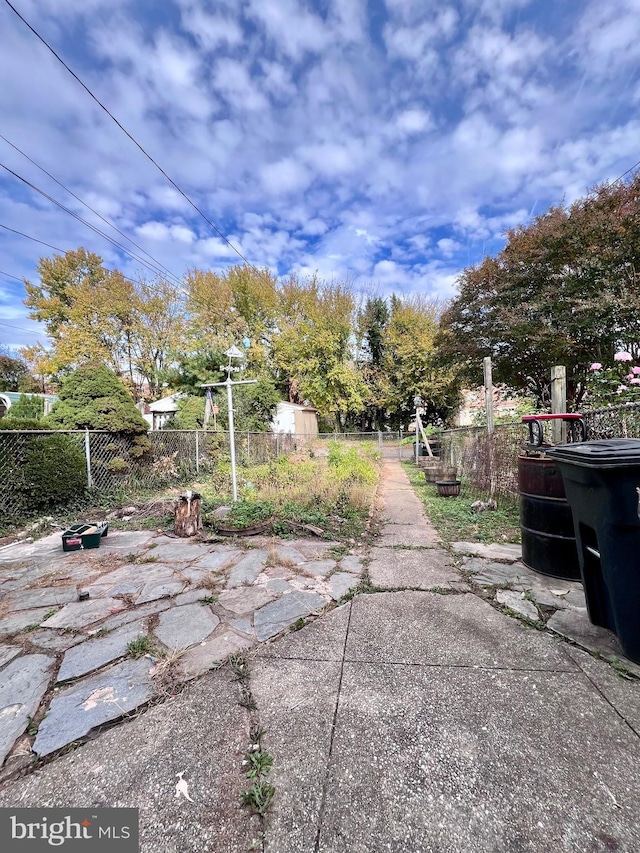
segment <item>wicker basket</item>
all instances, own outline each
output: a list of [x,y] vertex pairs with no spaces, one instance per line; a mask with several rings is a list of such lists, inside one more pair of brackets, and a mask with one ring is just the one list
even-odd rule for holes
[[460,495],[461,482],[458,480],[437,480],[436,484],[439,496],[445,497],[458,496]]

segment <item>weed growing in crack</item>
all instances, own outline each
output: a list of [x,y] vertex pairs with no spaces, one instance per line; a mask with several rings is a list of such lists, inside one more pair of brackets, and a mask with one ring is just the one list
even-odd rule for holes
[[[249,807],[263,819],[275,793],[275,788],[266,778],[272,768],[273,758],[262,745],[262,741],[265,731],[258,723],[254,722],[250,726],[249,735],[250,741],[246,757],[243,763],[244,772],[247,779],[251,784],[247,789],[241,792],[241,800],[244,805]],[[251,712],[257,711],[257,706],[249,684],[250,669],[246,658],[239,654],[234,654],[229,657],[229,664],[234,676],[234,680],[239,682],[241,691],[240,704]]]
[[241,792],[241,796],[243,804],[249,806],[263,818],[272,800],[275,793],[275,787],[269,781],[264,780],[254,784],[247,790]]
[[129,655],[135,659],[139,658],[154,651],[153,638],[149,635],[147,635],[128,642],[127,649]]
[[208,595],[198,599],[199,603],[203,605],[209,605],[215,603],[219,597],[216,595]]

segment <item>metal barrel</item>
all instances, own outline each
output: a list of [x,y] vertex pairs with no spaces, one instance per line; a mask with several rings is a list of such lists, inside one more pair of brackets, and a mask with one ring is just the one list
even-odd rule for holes
[[562,477],[553,459],[542,457],[520,455],[518,462],[518,472],[520,499],[520,519],[523,561],[528,567],[539,573],[568,580],[580,580],[581,576],[572,515],[565,493]]

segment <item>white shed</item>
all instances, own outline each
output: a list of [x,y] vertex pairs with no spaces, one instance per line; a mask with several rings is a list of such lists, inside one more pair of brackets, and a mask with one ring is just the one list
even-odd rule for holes
[[272,423],[273,432],[292,434],[303,436],[318,436],[318,426],[317,411],[314,407],[306,405],[299,405],[282,401],[277,404],[276,414]]
[[158,430],[162,428],[167,421],[177,413],[178,409],[177,402],[185,395],[178,392],[151,403],[146,407],[147,411],[143,416],[150,424],[152,430]]

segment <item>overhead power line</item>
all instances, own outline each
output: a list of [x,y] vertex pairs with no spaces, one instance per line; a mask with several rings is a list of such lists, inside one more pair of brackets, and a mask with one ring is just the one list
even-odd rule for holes
[[134,252],[128,249],[119,242],[80,216],[60,202],[52,196],[4,164],[0,162],[0,167],[12,175],[18,180],[43,197],[101,237],[105,239],[122,252],[143,265],[149,271],[156,275],[164,275],[162,270],[146,261]]
[[137,140],[71,68],[44,38],[23,16],[9,0],[4,1],[16,15],[35,36],[82,87],[94,101],[111,119],[140,151],[188,203],[208,224],[231,249],[252,269],[258,274],[262,275],[261,271],[250,262],[242,253],[206,215],[187,194],[167,173]]
[[7,144],[20,154],[41,171],[106,224],[112,228],[125,239],[138,249],[166,272],[171,277],[178,279],[178,277],[146,250],[133,240],[112,222],[101,214],[66,186],[46,169],[38,163],[21,149],[0,133],[0,138]]
[[[26,332],[33,334],[38,334],[38,331],[33,329],[28,329],[8,323],[4,322],[5,321],[0,321],[0,325],[3,326],[14,329]],[[0,274],[4,275],[4,273],[0,273]]]
[[[66,254],[68,250],[66,250],[34,237],[16,229],[14,229],[0,222],[0,228],[34,242],[45,246],[53,250],[62,254]],[[100,267],[107,272],[120,275],[124,280],[134,284],[139,284],[136,281],[123,275],[119,270],[107,267],[102,263]],[[15,276],[9,276],[13,278],[18,278]],[[17,280],[24,281],[23,279],[19,279]]]
[[[36,243],[43,245],[63,255],[68,251],[32,236],[21,231],[0,223],[0,228]],[[182,286],[171,283],[172,286],[185,298],[196,304],[208,309],[212,309],[215,307],[213,304],[195,296]],[[136,285],[140,283],[122,274],[119,270],[110,268],[101,263],[100,267],[107,272],[120,275],[124,280]],[[19,281],[24,282],[24,280],[12,275],[7,274],[10,278],[14,278]],[[153,285],[149,288],[154,290]]]

